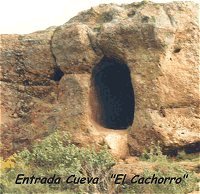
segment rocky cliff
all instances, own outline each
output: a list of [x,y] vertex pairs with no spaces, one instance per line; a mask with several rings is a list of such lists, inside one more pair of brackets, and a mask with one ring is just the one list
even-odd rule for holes
[[[198,150],[200,138],[199,133],[199,115],[198,111],[199,91],[198,65],[199,61],[199,38],[198,5],[190,2],[176,2],[163,4],[139,2],[126,5],[105,4],[80,13],[63,25],[25,35],[0,35],[1,93],[1,131],[2,152],[5,157],[22,148],[30,145],[57,130],[62,130],[70,132],[75,143],[81,146],[93,145],[98,147],[107,144],[113,153],[124,159],[128,154],[138,155],[153,143],[159,143],[167,153],[171,154],[180,149],[185,149],[189,152]],[[98,97],[106,94],[98,84],[98,79],[104,83],[104,87],[113,91],[119,99],[111,102],[114,112],[109,113],[106,107],[111,105],[105,105],[107,97]],[[123,115],[125,121],[127,117],[133,119],[122,129],[115,123],[117,127],[109,127],[105,114],[109,115],[110,124]],[[131,98],[133,103],[129,103],[129,113],[121,110]],[[105,72],[97,78],[99,72]],[[113,77],[114,81],[109,81]]]

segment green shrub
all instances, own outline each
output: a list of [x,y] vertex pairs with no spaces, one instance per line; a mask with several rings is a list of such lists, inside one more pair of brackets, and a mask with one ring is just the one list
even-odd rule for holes
[[160,163],[154,170],[150,170],[146,169],[142,175],[140,175],[140,177],[142,176],[147,178],[148,177],[152,177],[153,173],[157,178],[164,177],[183,177],[184,174],[188,174],[188,178],[183,180],[180,184],[170,183],[172,184],[132,184],[127,186],[126,192],[129,193],[133,193],[137,194],[141,193],[156,194],[186,194],[198,189],[198,179],[195,173],[190,171],[186,170],[174,163],[168,162],[164,163]]
[[180,152],[179,150],[178,155],[176,159],[179,161],[188,161],[195,162],[199,162],[200,157],[199,153],[194,153],[188,154],[183,150],[181,151]]
[[141,155],[140,159],[144,161],[154,162],[158,161],[159,162],[167,161],[167,156],[162,154],[162,151],[160,146],[158,145],[160,144],[151,146],[149,151],[145,150],[143,154]]
[[[110,169],[116,163],[106,147],[98,151],[98,152],[93,149],[85,148],[80,148],[74,145],[70,140],[69,135],[60,134],[56,132],[39,143],[35,144],[31,150],[25,150],[8,158],[3,164],[0,182],[0,193],[18,194],[41,193],[46,193],[51,194],[55,193],[62,194],[85,193],[114,193],[139,194],[143,193],[154,194],[180,194],[188,193],[196,189],[198,179],[195,173],[182,168],[179,163],[163,155],[160,146],[153,146],[148,153],[147,151],[141,156],[141,160],[152,163],[152,168],[144,170],[143,174],[140,174],[140,177],[148,177],[154,174],[158,177],[182,177],[186,173],[190,176],[179,184],[138,184],[114,185],[110,178]],[[57,185],[53,185],[31,184],[27,185],[23,184],[19,185],[15,184],[15,180],[17,175],[22,173],[28,176],[32,175],[49,177],[55,174],[63,179],[73,174],[82,177],[99,177],[100,182],[96,185],[92,184],[67,184],[63,182]]]
[[[32,151],[25,150],[15,155],[15,165],[13,168],[9,168],[3,169],[3,172],[1,176],[1,192],[12,194],[10,193],[53,193],[63,191],[66,193],[78,193],[82,191],[92,192],[92,191],[96,192],[100,189],[102,190],[106,190],[108,186],[105,181],[104,175],[108,174],[109,170],[115,163],[115,162],[110,153],[105,148],[97,152],[93,149],[85,148],[79,148],[71,143],[68,136],[62,136],[57,133],[49,136],[45,140],[38,144],[34,145]],[[92,177],[98,176],[101,181],[98,185],[90,185],[84,184],[82,185],[78,184],[78,185],[62,183],[57,185],[43,185],[39,184],[21,185],[16,185],[15,180],[18,174],[22,173],[26,176],[30,176],[32,175],[49,177],[55,174],[63,179],[73,174],[78,177]]]
[[177,162],[169,158],[167,158],[167,156],[162,154],[161,148],[158,144],[157,146],[152,146],[149,151],[145,151],[142,155],[140,159],[140,160],[145,161],[152,163],[155,167],[151,170],[149,169],[145,169],[143,174],[139,176],[147,177],[151,177],[154,173],[158,178],[161,177],[183,177],[184,174],[188,174],[188,178],[183,180],[180,184],[174,184],[176,183],[168,184],[135,184],[127,185],[126,193],[130,193],[137,194],[141,193],[156,194],[181,194],[179,193],[185,194],[198,189],[198,184],[197,186],[198,181],[199,181],[196,173],[185,169]]

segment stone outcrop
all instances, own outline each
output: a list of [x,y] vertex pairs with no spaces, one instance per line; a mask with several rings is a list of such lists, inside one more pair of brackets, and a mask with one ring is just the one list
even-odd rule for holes
[[[198,77],[199,47],[198,4],[188,2],[178,2],[162,4],[140,2],[121,6],[113,4],[99,6],[80,13],[62,26],[50,28],[46,30],[26,35],[1,35],[0,41],[1,87],[1,123],[2,150],[4,157],[9,155],[25,146],[29,146],[35,139],[40,139],[57,130],[65,130],[72,134],[73,141],[82,146],[93,145],[98,147],[107,144],[113,153],[122,158],[126,157],[129,153],[133,155],[138,155],[153,143],[159,143],[166,152],[191,146],[195,147],[200,140],[199,133],[199,115],[198,111],[199,95],[199,81]],[[92,82],[92,72],[95,66],[105,57],[111,60],[118,60],[129,67],[131,80],[134,91],[135,99],[134,120],[132,125],[126,130],[122,131],[106,128],[95,122],[92,116],[96,110],[92,106],[95,100],[94,93],[95,89]],[[114,145],[118,145],[119,153]]]

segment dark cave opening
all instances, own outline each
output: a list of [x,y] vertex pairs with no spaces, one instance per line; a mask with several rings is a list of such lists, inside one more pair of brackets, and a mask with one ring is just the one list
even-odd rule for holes
[[135,104],[134,97],[134,92],[133,87],[131,82],[130,71],[127,65],[115,59],[106,58],[104,57],[100,62],[100,63],[95,66],[92,73],[92,81],[94,97],[92,100],[93,108],[92,112],[94,120],[103,127],[113,129],[126,129],[132,125],[134,117],[134,108]]

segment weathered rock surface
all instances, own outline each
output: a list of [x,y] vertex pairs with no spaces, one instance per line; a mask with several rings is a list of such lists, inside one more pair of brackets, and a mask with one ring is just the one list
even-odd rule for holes
[[[56,28],[51,28],[47,30],[26,35],[1,35],[0,42],[1,86],[1,136],[3,146],[2,151],[3,155],[7,156],[15,151],[31,144],[34,140],[48,135],[57,129],[69,131],[73,136],[76,143],[82,145],[95,145],[100,146],[106,143],[116,153],[116,147],[112,148],[118,140],[118,130],[115,131],[116,135],[107,136],[110,129],[104,129],[93,121],[92,117],[91,100],[92,87],[91,74],[93,69],[100,61],[104,57],[122,61],[129,66],[135,97],[135,113],[133,125],[126,132],[128,138],[120,138],[122,145],[128,145],[130,155],[138,155],[152,144],[159,141],[165,150],[185,148],[183,146],[196,145],[200,141],[199,132],[199,114],[198,110],[199,96],[199,84],[198,73],[199,51],[198,5],[190,2],[180,2],[164,4],[146,3],[142,2],[125,5],[101,5],[80,13],[65,24]],[[128,154],[127,150],[119,150],[118,157],[124,157],[124,153]]]

